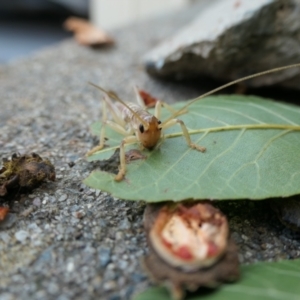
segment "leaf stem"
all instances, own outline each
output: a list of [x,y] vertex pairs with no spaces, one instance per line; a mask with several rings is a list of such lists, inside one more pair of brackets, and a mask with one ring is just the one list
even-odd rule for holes
[[[248,129],[281,129],[295,131],[300,131],[300,125],[296,125],[276,124],[245,124],[243,125],[233,125],[217,127],[206,128],[202,129],[188,130],[189,134],[206,133],[214,132],[231,130]],[[166,133],[165,138],[171,138],[181,136],[184,134],[182,132],[178,132],[176,133],[167,134]]]

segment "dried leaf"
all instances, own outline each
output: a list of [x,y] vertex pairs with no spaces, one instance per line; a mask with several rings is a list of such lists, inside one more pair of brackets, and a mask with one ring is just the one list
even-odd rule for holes
[[28,155],[27,154],[20,156],[16,154],[13,154],[10,160],[6,159],[3,159],[3,166],[0,170],[0,196],[7,196],[11,192],[17,190],[17,191],[21,188],[31,189],[37,186],[45,180],[47,179],[53,181],[55,180],[55,171],[54,167],[48,159],[42,159],[37,153],[33,153]]
[[138,92],[140,96],[144,102],[144,105],[145,103],[146,107],[151,108],[155,107],[156,103],[157,103],[158,99],[154,97],[149,93],[143,90],[138,89]]
[[74,32],[76,41],[80,44],[83,45],[90,46],[109,45],[114,43],[114,40],[105,32],[101,29],[96,27],[86,20],[81,18],[73,17],[69,17],[64,23],[63,25],[66,30]]
[[0,221],[3,221],[8,213],[9,209],[8,207],[0,207]]
[[125,153],[126,163],[130,163],[132,161],[141,159],[145,159],[148,157],[142,153],[142,152],[136,149],[131,149]]

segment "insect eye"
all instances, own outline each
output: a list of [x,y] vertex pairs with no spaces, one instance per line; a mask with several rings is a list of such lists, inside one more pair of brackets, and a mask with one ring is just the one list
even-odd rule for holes
[[141,123],[139,126],[139,129],[142,134],[144,131],[144,127]]

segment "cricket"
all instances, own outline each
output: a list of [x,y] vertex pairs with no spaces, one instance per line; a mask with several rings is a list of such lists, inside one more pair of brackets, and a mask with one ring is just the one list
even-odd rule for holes
[[[300,63],[290,65],[276,68],[250,75],[230,82],[212,90],[190,101],[180,109],[176,110],[166,103],[161,101],[157,101],[154,110],[154,115],[148,112],[146,106],[135,87],[136,103],[130,102],[125,102],[112,92],[107,91],[101,87],[90,82],[90,84],[100,90],[105,94],[102,109],[102,125],[100,133],[100,138],[99,145],[90,150],[87,154],[87,157],[99,151],[105,147],[105,129],[108,127],[124,136],[120,143],[120,164],[118,173],[114,179],[119,182],[125,177],[126,169],[125,146],[131,144],[138,144],[143,148],[150,150],[154,150],[160,143],[163,139],[163,131],[166,129],[176,125],[180,125],[182,132],[187,144],[187,146],[200,152],[205,152],[206,148],[192,142],[189,132],[183,121],[176,117],[188,113],[187,109],[191,104],[228,87],[241,82],[257,77],[277,72],[296,67],[300,67]],[[171,116],[162,122],[160,119],[161,111],[162,107],[170,111]],[[110,113],[112,120],[108,118],[108,110]],[[111,101],[112,97],[116,102]]]

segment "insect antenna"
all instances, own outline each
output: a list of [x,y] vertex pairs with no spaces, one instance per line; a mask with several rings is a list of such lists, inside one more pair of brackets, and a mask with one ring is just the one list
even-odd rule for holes
[[100,90],[106,94],[110,97],[114,99],[119,102],[127,108],[143,125],[145,129],[148,129],[148,123],[144,120],[131,108],[122,100],[115,94],[111,92],[107,91],[101,87],[93,83],[89,82],[87,82],[91,85]]
[[280,67],[261,72],[250,75],[244,77],[230,82],[212,90],[198,97],[193,99],[180,109],[178,110],[161,124],[162,125],[163,125],[175,117],[183,113],[182,112],[189,106],[195,102],[204,98],[219,91],[224,89],[237,83],[261,76],[271,73],[273,73],[296,67],[300,67],[300,63],[296,63],[298,64],[287,65],[289,66]]

